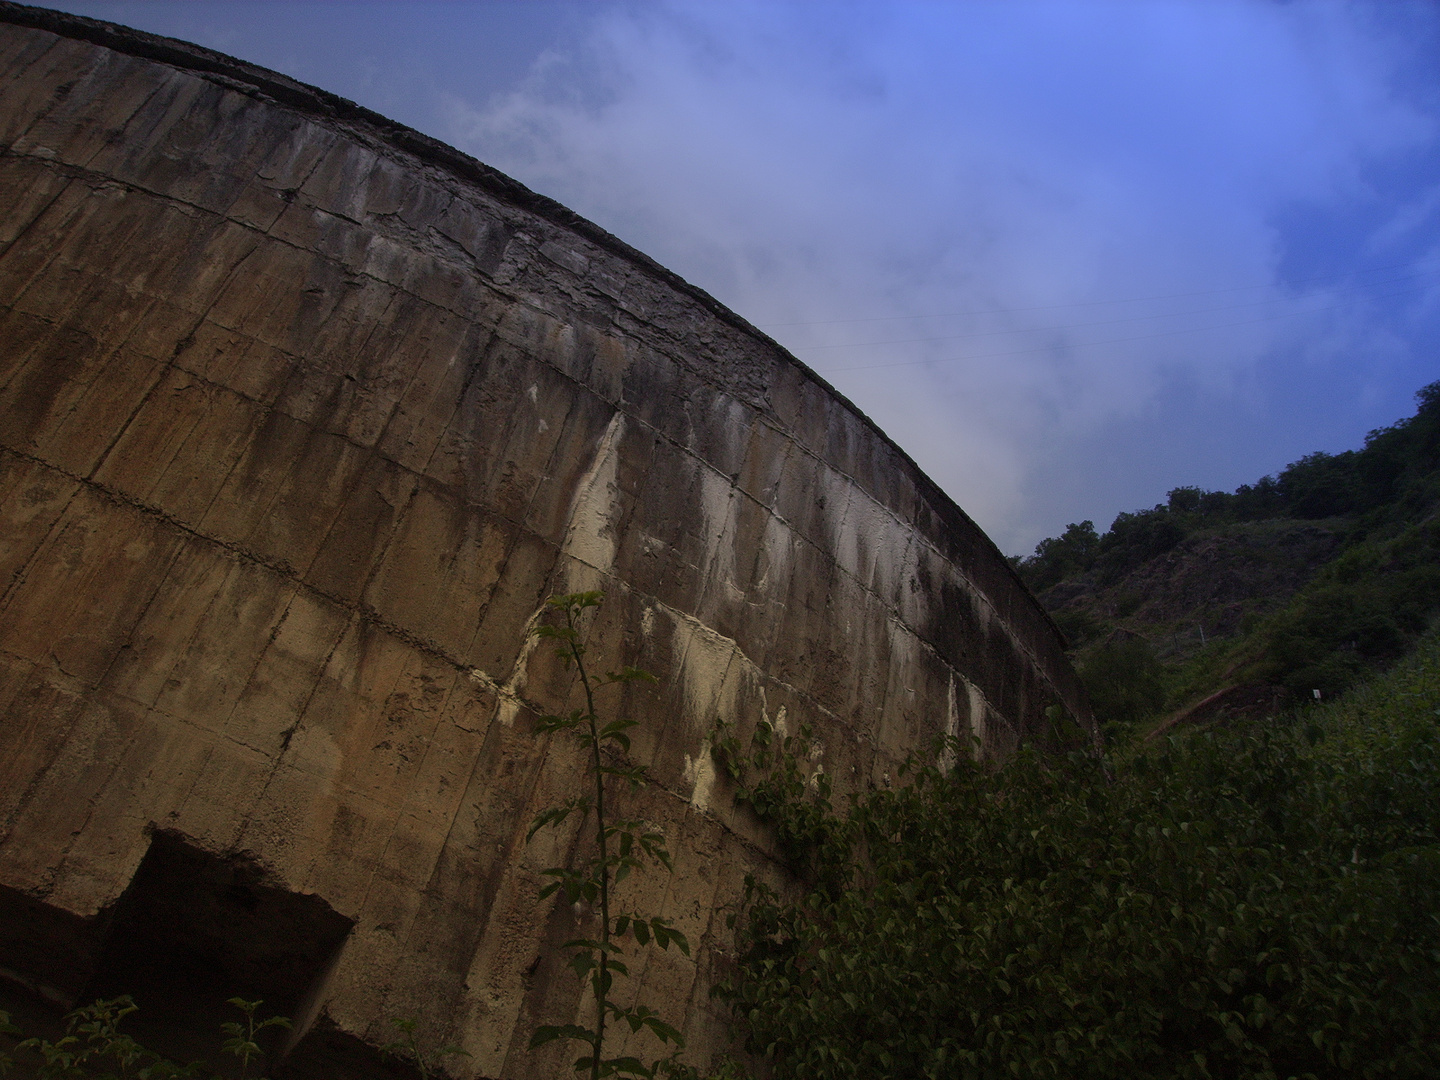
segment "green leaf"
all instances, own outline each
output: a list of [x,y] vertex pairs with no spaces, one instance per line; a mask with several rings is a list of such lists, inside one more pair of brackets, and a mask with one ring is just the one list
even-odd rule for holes
[[539,830],[546,827],[560,825],[574,813],[588,814],[591,806],[589,797],[579,796],[556,806],[548,808],[535,816],[526,835],[527,844]]
[[592,1030],[573,1024],[547,1025],[538,1027],[532,1035],[529,1046],[532,1050],[558,1040],[576,1040],[594,1043],[595,1034]]
[[613,1075],[621,1075],[644,1078],[650,1078],[654,1076],[653,1070],[646,1066],[638,1059],[632,1056],[603,1059],[600,1074],[603,1078]]
[[688,941],[683,933],[669,924],[668,920],[660,918],[651,919],[651,925],[656,937],[657,943],[666,949],[673,942],[685,956],[690,956],[690,951]]
[[[598,735],[602,739],[608,739],[620,736],[629,729],[638,725],[638,721],[630,719],[618,719],[608,723],[601,728]],[[627,739],[624,745],[628,748],[629,743]]]
[[564,941],[560,947],[566,949],[586,949],[599,952],[608,951],[614,947],[595,939],[577,938]]
[[673,1043],[683,1048],[684,1041],[679,1031],[662,1020],[656,1015],[651,1015],[644,1018],[644,1023],[663,1043]]

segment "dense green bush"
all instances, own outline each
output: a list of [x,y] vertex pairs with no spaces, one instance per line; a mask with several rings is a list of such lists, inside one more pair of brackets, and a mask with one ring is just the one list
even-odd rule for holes
[[1086,688],[1095,716],[1105,723],[1133,726],[1155,714],[1166,702],[1166,689],[1163,666],[1147,642],[1139,637],[1102,644],[1088,652],[1079,666],[1079,674]]
[[772,817],[801,819],[817,855],[805,895],[793,899],[753,886],[737,976],[724,990],[743,1021],[752,1051],[768,1059],[776,1079],[955,1077],[1236,1078],[1434,1076],[1440,1050],[1440,649],[1432,635],[1424,652],[1389,676],[1390,704],[1367,716],[1341,706],[1310,710],[1283,723],[1196,734],[1132,756],[1112,779],[1101,761],[1079,754],[1058,762],[1026,752],[994,771],[961,761],[948,775],[924,768],[899,790],[873,792],[830,814],[794,775],[806,754],[788,752],[753,789],[789,791],[765,804]]
[[1432,517],[1389,538],[1364,539],[1351,545],[1265,627],[1260,676],[1306,697],[1315,688],[1328,696],[1339,692],[1400,658],[1426,629],[1440,608],[1440,521]]

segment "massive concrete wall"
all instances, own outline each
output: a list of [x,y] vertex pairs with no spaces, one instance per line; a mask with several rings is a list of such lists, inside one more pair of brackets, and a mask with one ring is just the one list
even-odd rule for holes
[[[639,971],[640,994],[683,1023],[698,1061],[725,1040],[723,1018],[706,991],[730,941],[725,922],[748,871],[776,878],[764,830],[734,805],[705,748],[714,721],[814,725],[823,766],[842,788],[878,783],[934,732],[973,734],[989,755],[1043,734],[1049,704],[1085,716],[1058,634],[981,531],[854,407],[741,318],[596,227],[463,155],[334,97],[202,49],[32,9],[0,8],[0,797],[0,967],[39,994],[70,1001],[114,966],[119,928],[211,917],[189,941],[249,934],[263,943],[228,940],[227,976],[265,991],[265,971],[294,970],[272,995],[334,1035],[384,1041],[388,1016],[413,1015],[472,1054],[455,1071],[499,1078],[549,1075],[559,1058],[525,1051],[531,1028],[575,1015],[578,991],[551,948],[586,916],[536,899],[538,869],[570,857],[574,836],[523,837],[532,814],[567,793],[580,766],[573,746],[532,735],[533,716],[573,697],[572,677],[526,637],[550,593],[601,587],[609,596],[588,634],[600,665],[641,664],[662,680],[614,702],[643,721],[633,751],[659,782],[633,809],[666,827],[676,868],[631,879],[639,902],[663,909],[698,947],[694,959],[655,955]],[[202,879],[222,884],[203,903],[167,895]]]

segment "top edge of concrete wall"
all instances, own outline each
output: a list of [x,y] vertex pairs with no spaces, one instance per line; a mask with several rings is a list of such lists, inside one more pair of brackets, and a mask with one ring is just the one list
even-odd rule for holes
[[[338,125],[362,131],[415,158],[440,167],[492,195],[566,229],[627,261],[698,303],[718,319],[751,336],[801,372],[852,413],[908,465],[921,489],[929,494],[934,509],[951,520],[947,524],[979,535],[1024,594],[1029,591],[993,540],[918,464],[896,441],[833,385],[761,330],[698,287],[593,222],[464,152],[341,96],[240,59],[192,43],[70,13],[0,0],[0,22],[42,30],[186,70],[224,78],[233,88]],[[1063,644],[1064,635],[1037,601],[1036,611]]]

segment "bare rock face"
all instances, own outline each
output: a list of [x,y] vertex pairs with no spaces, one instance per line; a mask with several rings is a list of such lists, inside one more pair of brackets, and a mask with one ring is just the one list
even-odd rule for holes
[[666,829],[676,869],[632,877],[634,904],[670,916],[697,946],[693,959],[659,953],[636,965],[638,993],[683,1027],[699,1064],[726,1042],[725,1017],[708,995],[746,873],[783,882],[764,829],[733,801],[706,748],[714,723],[813,725],[822,766],[842,791],[878,782],[935,733],[973,734],[986,755],[1047,734],[1044,710],[1053,703],[1090,722],[1056,630],[981,531],[852,405],[741,318],[588,222],[457,152],[325,93],[198,48],[46,11],[0,6],[0,828],[0,975],[43,1002],[145,986],[153,1023],[200,1024],[193,1013],[236,993],[264,996],[299,1021],[291,1071],[358,1072],[397,1016],[419,1016],[425,1036],[469,1050],[450,1070],[466,1076],[541,1077],[564,1072],[559,1056],[526,1051],[535,1024],[565,1022],[585,1006],[555,949],[587,916],[537,899],[539,873],[583,845],[574,835],[524,836],[534,813],[570,794],[582,764],[575,745],[532,735],[533,716],[574,703],[573,677],[526,637],[551,593],[603,588],[608,597],[588,633],[597,666],[642,665],[662,680],[607,703],[641,720],[633,752],[658,782],[627,808]]

